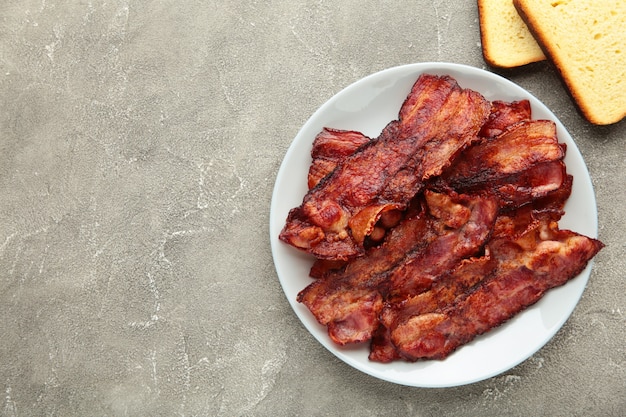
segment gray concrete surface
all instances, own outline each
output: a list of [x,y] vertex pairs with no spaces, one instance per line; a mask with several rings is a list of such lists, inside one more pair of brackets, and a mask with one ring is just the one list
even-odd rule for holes
[[472,385],[443,389],[409,388],[374,379],[337,360],[308,333],[292,311],[280,287],[272,261],[268,235],[269,201],[280,162],[299,128],[317,108],[346,85],[374,72],[404,63],[446,61],[487,68],[481,56],[476,3],[469,0],[421,0],[410,2],[348,1],[103,1],[3,0],[0,9],[0,416],[355,416],[359,415],[466,416],[619,416],[626,410],[625,292],[626,122],[608,127],[592,127],[581,118],[550,65],[542,63],[523,69],[497,72],[523,86],[552,108],[574,137],[588,165],[597,196],[601,239],[608,245],[598,256],[586,291],[569,321],[543,349],[507,373]]

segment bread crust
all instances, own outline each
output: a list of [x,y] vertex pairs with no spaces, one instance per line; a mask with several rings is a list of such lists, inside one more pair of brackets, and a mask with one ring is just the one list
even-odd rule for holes
[[502,63],[497,60],[493,55],[493,48],[487,27],[488,27],[488,23],[485,17],[486,11],[486,7],[485,0],[477,0],[477,3],[479,15],[479,24],[483,58],[490,65],[496,67],[501,67]]

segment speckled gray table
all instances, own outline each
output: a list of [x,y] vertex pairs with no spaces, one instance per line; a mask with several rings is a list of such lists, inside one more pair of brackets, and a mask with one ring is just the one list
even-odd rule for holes
[[291,309],[278,282],[269,247],[268,224],[271,191],[282,157],[301,126],[320,105],[347,85],[373,72],[411,62],[446,61],[486,68],[481,55],[476,3],[469,0],[425,0],[409,2],[345,1],[106,1],[4,0],[0,6],[0,410],[2,416],[152,416],[435,415],[458,416],[619,416],[626,410],[625,285],[626,123],[601,128],[589,125],[579,115],[552,68],[546,63],[499,73],[521,85],[549,106],[567,127],[585,158],[596,190],[600,238],[608,246],[598,255],[587,289],[570,319],[551,341],[527,361],[497,377],[462,387],[439,389],[410,388],[375,379],[340,362],[308,333]]

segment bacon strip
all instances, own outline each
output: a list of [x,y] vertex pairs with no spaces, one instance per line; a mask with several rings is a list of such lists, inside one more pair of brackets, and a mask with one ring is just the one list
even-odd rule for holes
[[327,128],[324,128],[315,138],[312,146],[311,155],[313,159],[312,163],[309,169],[308,180],[308,184],[309,190],[316,185],[325,177],[332,172],[339,163],[348,156],[353,154],[359,147],[372,140],[360,132]]
[[317,257],[309,275],[317,279],[298,294],[298,301],[303,303],[321,324],[327,326],[329,337],[339,345],[371,340],[370,360],[381,362],[397,360],[442,359],[467,342],[502,323],[541,298],[550,289],[576,276],[604,245],[597,240],[557,228],[572,187],[572,176],[567,174],[563,158],[567,148],[557,140],[555,123],[545,120],[532,120],[529,100],[489,103],[477,92],[461,89],[452,78],[424,75],[418,79],[400,109],[398,119],[389,123],[375,140],[358,132],[326,128],[315,137],[308,180],[309,190],[300,206],[291,210],[279,239]]
[[405,255],[427,245],[436,238],[436,228],[433,219],[427,217],[421,206],[414,210],[395,228],[390,232],[384,243],[370,250],[368,256],[355,259],[345,265],[341,269],[328,271],[319,279],[310,284],[298,294],[297,300],[307,306],[320,324],[328,326],[328,334],[334,342],[342,345],[368,340],[378,324],[378,315],[382,307],[382,297],[379,288],[385,278],[385,273],[404,259]]
[[527,170],[537,164],[561,160],[565,154],[565,150],[558,140],[554,122],[546,120],[533,120],[514,125],[502,134],[491,140],[485,140],[469,148],[463,154],[443,176],[443,180],[454,189],[461,190],[472,189],[496,182],[500,184],[507,181],[511,176]]
[[424,74],[417,80],[399,112],[399,120],[391,122],[383,131],[379,138],[360,147],[356,152],[339,162],[333,171],[307,193],[301,206],[291,210],[284,228],[280,235],[280,239],[319,258],[346,260],[363,254],[365,237],[381,211],[373,208],[382,206],[402,210],[423,186],[426,179],[440,174],[458,152],[472,142],[489,114],[490,104],[479,93],[459,87],[455,80],[450,77]]
[[[436,280],[447,272],[453,269],[465,258],[475,255],[490,235],[499,209],[496,200],[482,197],[473,197],[459,196],[458,199],[464,201],[468,210],[466,221],[456,229],[447,230],[427,247],[417,256],[410,256],[398,267],[392,271],[388,279],[390,285],[388,298],[392,301],[399,299],[405,299],[429,289]],[[441,195],[426,191],[427,198],[442,197]],[[454,205],[454,200],[448,196],[443,196],[451,201],[447,204]],[[449,225],[453,224],[444,217],[444,221]]]
[[530,168],[499,183],[494,183],[489,186],[483,187],[489,189],[492,193],[498,197],[503,205],[507,207],[519,207],[532,201],[546,196],[560,189],[567,180],[566,167],[562,160],[556,160],[535,165]]
[[[332,172],[339,162],[355,152],[358,148],[372,140],[360,132],[349,130],[334,129],[326,127],[316,136],[312,145],[311,155],[313,160],[309,170],[308,181],[309,189],[313,188],[323,178]],[[531,114],[530,102],[526,100],[507,102],[496,100],[491,103],[491,109],[487,120],[482,127],[479,133],[480,137],[492,138],[501,134],[512,125],[525,120],[530,120]]]
[[512,125],[522,121],[531,119],[531,108],[529,100],[523,100],[511,102],[506,102],[497,100],[491,102],[491,111],[488,119],[483,126],[479,134],[481,137],[492,138],[498,136],[506,130]]
[[374,335],[371,343],[369,359],[374,361],[386,363],[402,358],[392,342],[391,332],[397,325],[411,317],[432,312],[446,307],[462,296],[471,288],[491,273],[495,267],[495,262],[489,254],[479,258],[472,258],[464,259],[452,272],[448,272],[434,284],[430,290],[405,299],[398,303],[385,303],[380,315],[380,327]]
[[[366,257],[358,258],[347,264],[344,269],[327,275],[309,285],[298,294],[298,301],[306,305],[320,323],[327,326],[330,337],[335,343],[342,344],[361,342],[371,338],[378,326],[378,317],[388,293],[425,290],[440,275],[455,265],[464,257],[476,253],[483,245],[495,220],[497,207],[493,199],[461,196],[436,198],[432,195],[429,199],[430,211],[439,214],[439,218],[426,215],[422,212],[410,216],[392,230],[387,240],[380,246],[373,248]],[[401,286],[393,281],[416,269],[424,267],[424,273],[414,275],[414,280],[403,282]],[[448,225],[456,225],[457,229],[450,229]],[[447,215],[440,215],[448,209]]]
[[501,211],[495,223],[491,239],[509,239],[514,240],[527,233],[538,226],[541,221],[547,221],[558,222],[564,213],[563,209],[565,204],[571,193],[573,181],[572,175],[567,175],[564,180],[561,188],[533,201],[532,203],[516,208]]
[[478,258],[468,258],[463,260],[451,272],[447,271],[429,290],[407,298],[398,303],[386,303],[382,316],[381,322],[388,327],[392,327],[403,318],[428,313],[446,307],[492,272],[496,265],[491,256],[486,255]]
[[493,139],[485,139],[467,149],[441,177],[434,180],[431,186],[435,189],[442,190],[447,188],[466,193],[488,192],[498,197],[503,206],[512,208],[522,206],[559,190],[567,180],[566,167],[562,160],[565,154],[565,145],[559,143],[556,134],[556,126],[552,121],[542,120],[527,120],[507,127],[503,133]]
[[493,255],[498,261],[498,266],[492,274],[483,280],[461,300],[446,308],[429,313],[411,316],[391,330],[390,337],[400,356],[408,360],[429,359],[443,359],[460,346],[506,321],[522,310],[535,303],[550,289],[562,285],[582,271],[590,259],[604,246],[600,241],[569,231],[559,230],[554,222],[544,222],[515,241],[503,239],[493,241],[490,245]]

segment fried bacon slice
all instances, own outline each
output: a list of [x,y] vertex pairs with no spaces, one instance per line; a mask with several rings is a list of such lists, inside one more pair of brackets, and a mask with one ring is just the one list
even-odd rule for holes
[[509,102],[497,100],[491,102],[491,109],[489,117],[479,132],[479,136],[487,138],[492,138],[498,136],[506,130],[512,125],[522,121],[531,119],[531,108],[529,100],[524,100]]
[[564,161],[566,146],[558,142],[555,123],[547,120],[532,120],[529,100],[488,102],[477,92],[461,89],[451,77],[424,75],[417,80],[400,109],[398,119],[389,123],[375,140],[355,131],[324,128],[314,140],[308,179],[309,191],[300,206],[291,210],[279,239],[317,257],[309,274],[315,280],[298,294],[298,301],[304,304],[321,324],[327,326],[329,337],[339,345],[371,340],[369,360],[386,363],[395,360],[444,359],[460,346],[504,322],[538,300],[549,290],[578,275],[604,245],[600,241],[557,228],[572,189],[573,177],[567,173]]
[[447,226],[452,228],[448,229],[416,256],[407,256],[403,263],[393,270],[388,276],[388,300],[405,299],[429,289],[437,279],[452,269],[465,258],[475,255],[482,247],[491,233],[499,208],[495,199],[481,196],[453,196],[425,191],[426,198],[432,207],[443,208],[443,214],[431,208],[431,213],[440,218]]
[[565,154],[564,146],[559,143],[554,122],[547,120],[532,120],[510,126],[508,130],[491,140],[484,140],[467,149],[443,175],[442,179],[452,188],[456,190],[468,190],[477,188],[493,182],[500,183],[508,181],[510,177],[521,173],[538,164],[561,160]]
[[501,210],[496,221],[492,234],[491,239],[516,239],[536,227],[542,221],[547,221],[558,222],[564,213],[564,206],[571,193],[573,182],[573,176],[567,175],[562,185],[559,189],[533,201],[531,203],[512,209]]
[[[355,152],[358,148],[372,140],[359,132],[347,130],[324,128],[315,138],[311,149],[312,162],[309,170],[308,179],[309,189],[314,187],[323,178],[332,172],[339,162]],[[531,200],[550,193],[558,187],[565,169],[563,163],[546,163],[546,167],[534,167],[510,179],[509,183],[501,184],[491,191],[497,195],[510,206],[520,206]],[[512,102],[496,101],[491,102],[491,111],[487,120],[481,129],[480,136],[491,138],[497,136],[513,125],[521,121],[530,120],[531,112],[529,100],[521,100]],[[385,207],[379,207],[380,216],[377,220],[377,212],[365,218],[369,223],[361,227],[371,243],[375,244],[383,239],[387,230],[398,223],[400,210],[383,210]],[[311,277],[319,277],[324,274],[326,270],[335,269],[345,264],[345,261],[317,259],[311,271]]]
[[[399,224],[405,216],[405,212],[398,210],[390,210],[382,213],[379,220],[375,224],[374,229],[367,239],[371,243],[365,247],[369,248],[375,246],[382,242],[387,235],[388,231]],[[320,259],[316,259],[309,273],[310,277],[315,278],[323,278],[328,276],[331,272],[340,270],[347,265],[349,261],[334,260]]]
[[407,298],[397,303],[385,302],[380,315],[380,325],[372,338],[369,359],[374,361],[386,363],[402,358],[391,340],[391,329],[411,317],[433,312],[446,307],[465,294],[470,289],[492,272],[495,267],[495,260],[487,254],[478,258],[467,258],[460,262],[458,266],[451,271],[445,273],[429,290]]
[[385,272],[391,269],[404,259],[406,254],[426,246],[437,237],[437,226],[432,218],[428,217],[422,203],[418,202],[411,208],[403,221],[390,232],[382,244],[373,248],[368,252],[368,256],[357,258],[340,266],[336,269],[330,268],[321,273],[318,279],[309,285],[298,294],[297,300],[307,306],[320,324],[327,326],[329,335],[334,342],[342,345],[368,340],[378,325],[378,315],[382,307],[382,296],[379,289],[385,278]]
[[425,194],[427,199],[431,201],[431,212],[450,227],[458,227],[458,230],[448,231],[435,240],[417,256],[407,260],[391,272],[388,279],[389,288],[380,314],[379,327],[373,332],[369,360],[387,363],[400,358],[399,353],[391,342],[389,329],[393,328],[399,316],[422,313],[436,309],[448,304],[485,276],[486,268],[492,263],[488,257],[476,259],[470,257],[476,254],[491,233],[498,211],[497,200],[482,197],[473,201],[466,206],[460,204],[445,194],[437,194],[427,190]]
[[[360,132],[349,130],[334,129],[326,127],[315,138],[312,145],[311,155],[313,160],[309,169],[308,180],[308,189],[313,188],[323,178],[332,172],[339,162],[355,152],[359,147],[372,140]],[[504,132],[512,125],[525,120],[530,120],[531,114],[530,102],[526,100],[508,102],[496,100],[491,102],[491,108],[489,116],[479,132],[480,137],[493,138]]]
[[[497,208],[494,200],[477,196],[436,196],[430,191],[427,200],[429,214],[421,211],[409,216],[391,231],[387,239],[382,245],[372,248],[365,257],[358,258],[348,263],[342,270],[330,273],[312,283],[298,294],[298,301],[306,305],[320,323],[327,326],[329,335],[334,342],[342,345],[370,340],[379,325],[378,316],[391,290],[396,294],[412,290],[421,291],[432,285],[435,279],[457,263],[465,256],[472,255],[479,251],[487,238],[495,220]],[[394,277],[399,280],[411,271],[426,265],[430,266],[410,279],[394,285]]]
[[405,209],[413,197],[423,188],[425,180],[442,172],[456,155],[476,139],[478,132],[490,113],[490,103],[475,91],[461,88],[452,77],[423,74],[418,79],[401,107],[398,119],[388,124],[378,138],[359,147],[357,151],[338,162],[334,170],[324,178],[306,194],[301,205],[291,210],[280,236],[282,241],[322,259],[347,260],[363,254],[365,238],[374,230],[374,225],[384,211]]
[[410,361],[421,359],[443,359],[459,347],[491,329],[500,325],[541,298],[550,289],[564,284],[583,270],[589,261],[604,246],[600,241],[566,230],[559,230],[555,222],[543,221],[516,240],[500,239],[491,241],[489,247],[492,255],[497,261],[497,267],[461,298],[445,308],[422,314],[404,314],[405,318],[397,322],[394,328],[390,329],[389,339],[396,348],[399,356]]
[[518,207],[545,196],[560,189],[567,179],[566,168],[563,159],[566,150],[565,145],[558,142],[555,123],[547,120],[527,120],[508,126],[500,136],[489,139],[485,139],[467,149],[442,176],[434,180],[431,186],[435,189],[441,190],[446,188],[465,193],[488,192],[498,197],[504,207]]
[[308,188],[310,189],[317,185],[320,181],[334,170],[338,163],[348,156],[353,154],[359,147],[372,140],[360,132],[327,128],[323,128],[321,132],[315,138],[312,146],[311,155],[313,159],[308,175]]
[[556,160],[535,165],[528,169],[516,175],[511,176],[508,181],[502,181],[499,183],[493,183],[485,187],[500,199],[502,205],[506,207],[519,207],[532,201],[549,195],[554,192],[557,192],[568,181],[565,164],[560,160]]

